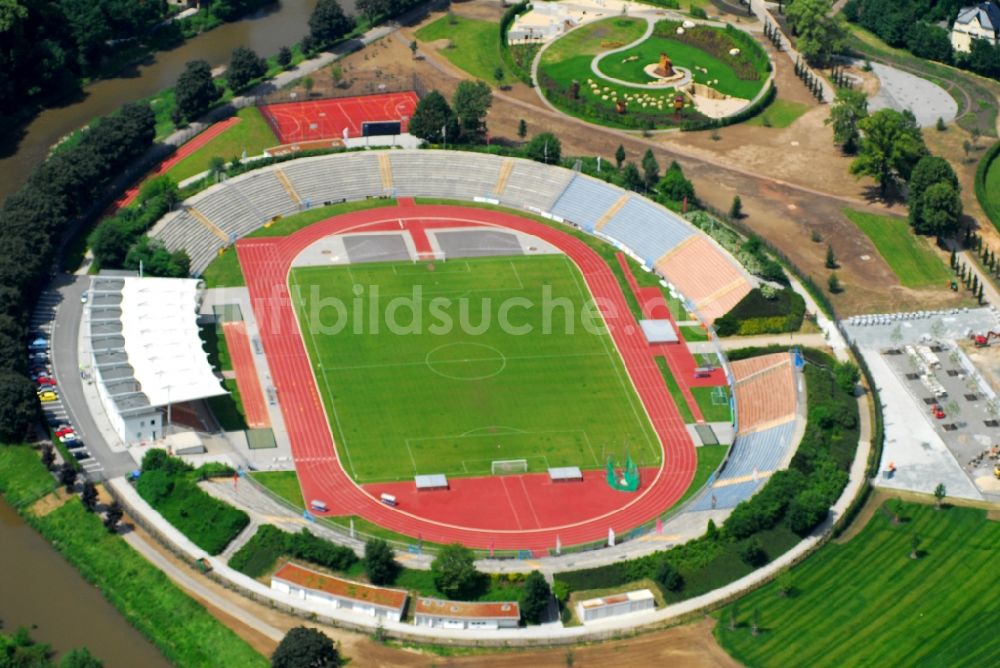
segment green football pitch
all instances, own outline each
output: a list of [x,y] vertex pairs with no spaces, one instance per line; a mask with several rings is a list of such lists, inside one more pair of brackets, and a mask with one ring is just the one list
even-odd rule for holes
[[291,272],[290,285],[305,342],[341,457],[355,481],[368,482],[411,479],[414,474],[444,473],[450,476],[490,475],[495,460],[527,460],[529,471],[542,471],[551,466],[603,467],[608,455],[620,460],[627,451],[639,466],[660,464],[660,445],[611,338],[589,304],[590,294],[578,269],[563,255],[449,260],[442,263],[376,263],[344,266],[296,268]]

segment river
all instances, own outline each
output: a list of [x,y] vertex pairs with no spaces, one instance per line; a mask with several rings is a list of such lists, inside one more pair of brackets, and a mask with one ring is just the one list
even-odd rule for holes
[[[281,0],[280,5],[274,5],[244,20],[224,25],[187,41],[175,49],[154,54],[145,62],[129,69],[117,78],[98,81],[85,89],[79,97],[60,106],[44,110],[27,125],[12,134],[0,148],[0,199],[5,198],[23,184],[30,171],[45,158],[50,147],[62,137],[87,123],[95,117],[108,114],[127,102],[147,97],[164,88],[172,86],[188,61],[200,58],[208,61],[214,67],[227,63],[234,47],[247,46],[263,56],[274,54],[283,46],[298,42],[308,31],[307,20],[317,0]],[[355,0],[341,0],[340,4],[346,12],[354,14]]]
[[75,569],[44,539],[20,518],[16,511],[0,497],[0,571],[4,574],[0,602],[0,618],[5,633],[12,633],[20,626],[28,627],[35,641],[47,643],[60,653],[84,645],[109,668],[140,666],[147,668],[169,668],[169,664],[156,648],[122,617],[97,589],[86,582]]

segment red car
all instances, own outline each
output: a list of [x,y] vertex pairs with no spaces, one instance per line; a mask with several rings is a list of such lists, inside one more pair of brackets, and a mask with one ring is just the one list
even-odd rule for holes
[[40,376],[35,380],[39,387],[56,387],[56,381],[52,378],[48,376]]
[[942,408],[937,404],[933,404],[931,407],[931,412],[933,416],[937,419],[944,419],[946,415]]
[[59,428],[55,432],[56,436],[60,438],[69,434],[74,434],[74,429],[68,426],[64,426]]

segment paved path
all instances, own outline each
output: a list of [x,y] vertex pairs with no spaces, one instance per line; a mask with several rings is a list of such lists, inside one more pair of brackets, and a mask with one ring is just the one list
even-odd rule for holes
[[[719,345],[725,350],[730,350],[748,347],[765,347],[771,345],[783,345],[817,347],[826,347],[830,345],[825,335],[821,333],[791,333],[754,336],[718,338]],[[687,343],[688,347],[693,353],[709,353],[716,352],[716,348],[711,341]]]

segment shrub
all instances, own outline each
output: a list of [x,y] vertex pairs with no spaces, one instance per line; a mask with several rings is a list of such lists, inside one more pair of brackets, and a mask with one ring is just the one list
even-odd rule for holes
[[741,546],[740,551],[740,558],[747,564],[754,567],[759,567],[767,563],[768,557],[760,541],[757,537],[752,537]]
[[800,330],[805,314],[805,300],[789,287],[774,293],[773,297],[768,298],[761,289],[756,288],[750,292],[727,313],[715,322],[716,331],[719,336],[744,335],[791,332]]
[[393,550],[385,540],[374,538],[367,541],[365,547],[365,567],[368,578],[374,585],[386,585],[394,582],[399,572],[399,565],[395,560]]
[[683,587],[683,578],[667,559],[665,555],[661,555],[657,565],[654,578],[661,586],[666,591],[675,592],[680,591]]
[[272,569],[280,556],[285,555],[336,571],[345,572],[359,560],[350,548],[332,543],[316,536],[304,528],[298,533],[294,534],[283,531],[272,525],[262,525],[253,537],[230,558],[229,566],[251,577],[260,577]]

